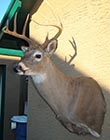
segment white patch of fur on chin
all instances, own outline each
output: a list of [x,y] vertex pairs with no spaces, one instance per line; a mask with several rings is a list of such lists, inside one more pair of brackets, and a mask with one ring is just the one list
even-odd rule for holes
[[38,74],[31,76],[34,82],[37,84],[43,83],[46,79],[47,77],[46,73],[41,74],[43,73],[38,73]]

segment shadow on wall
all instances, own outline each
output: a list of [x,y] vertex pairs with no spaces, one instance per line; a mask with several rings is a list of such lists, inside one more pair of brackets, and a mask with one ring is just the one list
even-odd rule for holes
[[[40,140],[74,140],[72,139],[79,140],[92,140],[97,139],[89,135],[85,136],[79,136],[75,134],[73,134],[69,132],[55,119],[55,115],[53,114],[51,110],[48,106],[41,98],[36,92],[36,90],[33,86],[31,81],[29,81],[29,87],[28,91],[29,91],[28,99],[29,103],[28,112],[28,136],[28,140],[32,139],[33,140],[39,139]],[[107,110],[104,121],[104,124],[102,128],[102,134],[100,138],[97,138],[100,140],[109,140],[110,121],[109,120],[110,116],[110,112],[107,111],[110,110],[110,93],[105,88],[100,85],[103,91],[107,106]],[[73,77],[85,76],[87,75],[85,75],[76,69],[75,70],[75,66],[71,65],[70,65],[59,58],[58,56],[54,55],[53,57],[52,55],[52,60],[59,68],[62,72]],[[94,79],[96,78],[94,77],[93,77]]]

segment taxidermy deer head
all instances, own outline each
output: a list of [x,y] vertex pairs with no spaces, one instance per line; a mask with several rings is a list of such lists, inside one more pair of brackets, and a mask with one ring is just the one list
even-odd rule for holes
[[[35,44],[32,39],[29,38],[25,36],[25,32],[27,23],[29,16],[28,14],[26,21],[24,25],[23,32],[22,34],[18,34],[16,30],[16,18],[17,14],[15,15],[14,24],[14,30],[12,31],[11,32],[8,28],[8,24],[7,26],[3,28],[3,32],[10,35],[23,39],[29,43],[29,47],[22,47],[22,49],[25,53],[24,57],[21,58],[21,59],[14,67],[15,72],[20,75],[27,75],[31,76],[37,89],[44,100],[46,100],[56,115],[57,119],[61,122],[61,124],[71,132],[73,133],[85,135],[86,134],[91,134],[91,135],[96,137],[100,137],[102,125],[103,125],[104,117],[106,110],[106,105],[104,97],[102,91],[100,87],[96,81],[90,77],[78,77],[76,78],[70,77],[61,72],[52,61],[51,57],[54,53],[57,47],[58,38],[62,32],[63,27],[61,23],[60,26],[54,25],[48,25],[54,27],[58,29],[58,32],[50,39],[48,39],[48,35],[46,38],[44,43],[42,44]],[[75,43],[74,39],[70,42],[75,51],[75,53],[69,62],[71,62],[76,55],[77,53],[76,43]]]

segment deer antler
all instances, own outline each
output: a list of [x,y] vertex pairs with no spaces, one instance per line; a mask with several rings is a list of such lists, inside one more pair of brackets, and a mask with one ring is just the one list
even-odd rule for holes
[[57,38],[61,35],[63,28],[63,26],[61,22],[60,21],[60,26],[51,24],[46,25],[44,24],[39,23],[36,21],[32,19],[30,20],[37,24],[41,26],[50,26],[54,27],[58,29],[58,31],[50,40],[48,37],[48,33],[45,40],[43,44],[42,45],[42,49],[45,49],[46,48],[48,43],[53,40],[57,40]]
[[60,22],[60,26],[54,25],[49,25],[47,26],[52,26],[57,28],[58,30],[58,32],[50,39],[48,39],[48,33],[45,40],[43,44],[43,49],[45,49],[45,48],[50,41],[53,40],[57,40],[57,38],[61,35],[63,28],[62,22],[61,24]]
[[[75,52],[72,57],[70,54],[69,56],[71,57],[69,61],[66,63],[70,64],[73,60],[77,54],[77,46],[75,41],[73,37],[72,38],[72,42],[70,39],[69,41],[71,44]],[[65,59],[66,61],[66,58]]]
[[25,32],[26,34],[26,29],[29,18],[30,15],[28,14],[25,22],[24,25],[23,29],[22,34],[18,34],[17,31],[17,21],[16,23],[18,13],[16,11],[14,19],[14,28],[12,32],[9,28],[9,20],[7,20],[7,25],[4,27],[3,27],[2,31],[5,33],[13,36],[24,40],[28,43],[29,43],[29,46],[32,47],[34,46],[34,42],[30,39],[27,37],[26,38]]

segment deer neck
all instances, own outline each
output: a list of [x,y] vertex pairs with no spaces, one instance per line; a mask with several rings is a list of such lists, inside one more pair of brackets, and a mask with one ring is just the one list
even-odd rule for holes
[[47,63],[44,67],[44,70],[41,72],[36,73],[35,75],[31,76],[34,82],[37,86],[38,88],[38,86],[42,86],[43,88],[43,85],[50,86],[48,87],[53,87],[52,83],[53,84],[55,85],[53,86],[58,85],[56,86],[60,85],[59,86],[63,84],[63,83],[67,83],[67,79],[68,80],[71,78],[69,77],[59,70],[59,68],[49,59],[48,65]]
[[[63,107],[63,105],[65,101],[63,101],[67,99],[67,94],[66,90],[64,91],[63,89],[69,89],[64,87],[67,87],[69,82],[67,81],[70,80],[68,76],[64,75],[55,65],[56,64],[52,63],[52,60],[47,67],[45,68],[45,72],[41,74],[42,73],[38,74],[35,74],[37,75],[32,76],[33,81],[35,85],[35,86],[39,92],[42,97],[51,105],[54,110],[58,111],[59,105],[61,108],[61,103]],[[62,101],[62,94],[64,98]]]

